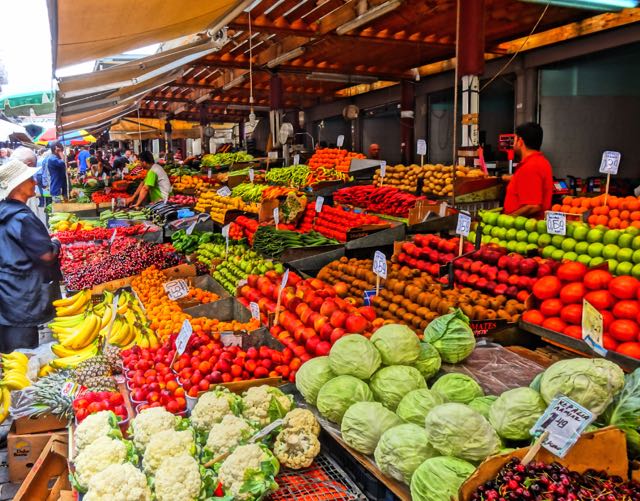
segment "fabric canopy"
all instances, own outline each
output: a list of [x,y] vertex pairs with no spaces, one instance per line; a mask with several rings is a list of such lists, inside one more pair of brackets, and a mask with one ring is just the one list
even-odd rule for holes
[[[143,139],[160,139],[164,138],[164,129],[165,121],[160,119],[127,117],[122,119],[115,125],[110,128],[110,140],[114,141],[117,140],[128,141],[140,138]],[[200,126],[198,123],[179,120],[171,120],[172,134],[172,139],[200,138]],[[234,124],[215,124],[211,127],[222,129],[227,129],[232,128]]]
[[0,141],[7,142],[12,140],[25,141],[31,141],[31,139],[27,132],[25,128],[21,126],[5,120],[0,120]]
[[146,0],[142,1],[122,0],[111,0],[100,3],[99,15],[83,0],[48,0],[49,17],[51,26],[54,72],[59,68],[129,51],[134,49],[196,33],[209,29],[219,29],[239,14],[250,1],[244,0]]

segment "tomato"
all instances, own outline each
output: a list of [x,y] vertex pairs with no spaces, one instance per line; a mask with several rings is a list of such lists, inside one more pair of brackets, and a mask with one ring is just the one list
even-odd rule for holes
[[640,359],[640,343],[636,342],[625,342],[618,345],[615,351],[619,353],[636,359]]
[[123,403],[123,398],[121,394],[119,393],[113,393],[109,398],[109,403],[115,406],[117,406]]
[[607,288],[609,283],[613,277],[609,271],[597,269],[589,271],[584,275],[583,282],[586,287],[591,290],[596,290],[603,289]]
[[80,422],[85,419],[88,415],[89,414],[87,410],[88,409],[81,408],[83,409],[80,409],[75,413],[77,421]]
[[198,395],[199,390],[197,386],[194,386],[188,391],[187,395],[191,397],[196,398]]
[[617,341],[624,342],[637,341],[640,330],[636,322],[626,319],[619,319],[611,323],[609,330],[610,335]]
[[178,402],[174,400],[167,402],[166,408],[167,410],[168,411],[175,414],[176,413],[180,411],[180,408]]
[[552,317],[547,319],[543,322],[542,327],[557,332],[562,332],[566,329],[567,325],[562,319],[556,317]]
[[576,325],[581,325],[582,321],[582,304],[571,304],[566,306],[561,310],[560,315],[561,319],[569,324]]
[[552,299],[547,299],[542,302],[540,306],[540,312],[546,317],[557,317],[559,314],[563,306],[563,302],[559,299],[555,298],[550,298]]
[[581,281],[588,270],[587,266],[581,263],[577,262],[573,262],[569,261],[560,265],[555,273],[560,280],[568,282],[574,282]]
[[605,332],[607,332],[611,324],[615,319],[615,318],[611,312],[606,310],[600,310],[601,315],[602,313],[603,321],[603,328]]
[[557,277],[553,276],[547,276],[539,279],[534,283],[533,288],[533,293],[537,298],[542,300],[557,297],[562,287],[561,281]]
[[616,351],[618,344],[611,336],[606,333],[604,334],[603,335],[603,347],[608,350],[611,350]]
[[615,300],[609,291],[605,290],[599,290],[597,291],[592,291],[587,293],[584,297],[585,301],[586,300],[598,310],[602,310],[609,309],[613,304]]
[[582,282],[573,282],[562,287],[560,294],[560,298],[564,304],[568,304],[581,303],[587,291]]
[[608,288],[612,295],[619,299],[628,299],[635,298],[639,287],[640,283],[636,278],[628,276],[617,276],[609,282]]
[[570,326],[566,327],[563,333],[564,334],[570,337],[572,337],[578,339],[582,339],[582,329],[580,326],[576,325],[568,325]]
[[87,408],[87,412],[90,414],[96,413],[102,410],[103,410],[101,404],[98,402],[93,402],[89,404]]
[[86,398],[80,398],[82,399],[78,399],[74,400],[73,404],[73,408],[77,410],[80,409],[84,409],[90,404],[89,400],[85,399]]
[[638,301],[630,300],[622,300],[617,302],[616,302],[613,308],[613,315],[617,318],[628,319],[635,320],[640,313],[640,306]]
[[113,410],[115,414],[119,416],[123,419],[125,419],[128,417],[128,413],[126,407],[123,405],[117,405]]
[[523,313],[522,320],[535,325],[542,325],[545,318],[543,314],[538,310],[529,310]]

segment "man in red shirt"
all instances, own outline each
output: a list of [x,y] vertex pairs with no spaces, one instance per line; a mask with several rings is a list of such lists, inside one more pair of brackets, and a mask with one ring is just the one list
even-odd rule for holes
[[520,160],[514,175],[508,177],[509,183],[507,187],[504,205],[504,213],[516,216],[544,218],[544,212],[550,210],[553,190],[553,177],[551,165],[539,150],[542,144],[543,134],[542,128],[536,123],[530,122],[517,126],[515,132],[514,149]]

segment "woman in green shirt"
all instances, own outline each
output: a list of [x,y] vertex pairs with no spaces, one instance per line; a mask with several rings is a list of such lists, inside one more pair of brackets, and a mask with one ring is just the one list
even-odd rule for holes
[[139,160],[142,166],[148,170],[145,178],[132,197],[127,200],[127,206],[135,201],[134,207],[140,207],[148,197],[150,202],[154,202],[167,199],[171,190],[171,184],[168,176],[162,167],[155,162],[153,155],[150,151],[145,151],[140,154]]

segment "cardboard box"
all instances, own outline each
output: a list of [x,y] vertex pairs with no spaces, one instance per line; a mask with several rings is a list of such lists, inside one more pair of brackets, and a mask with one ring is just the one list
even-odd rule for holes
[[44,448],[13,499],[17,501],[50,500],[69,499],[68,494],[63,497],[63,491],[70,491],[69,474],[67,457],[68,445],[68,437],[64,434],[53,434],[49,438]]
[[[7,459],[9,471],[9,480],[14,483],[22,482],[27,476],[54,433],[17,434],[15,430],[15,423],[14,423],[7,438]],[[68,432],[59,432],[55,435],[62,435],[66,436]]]
[[47,432],[67,429],[68,421],[50,414],[45,414],[35,417],[26,417],[20,418],[14,421],[15,433],[19,435]]

